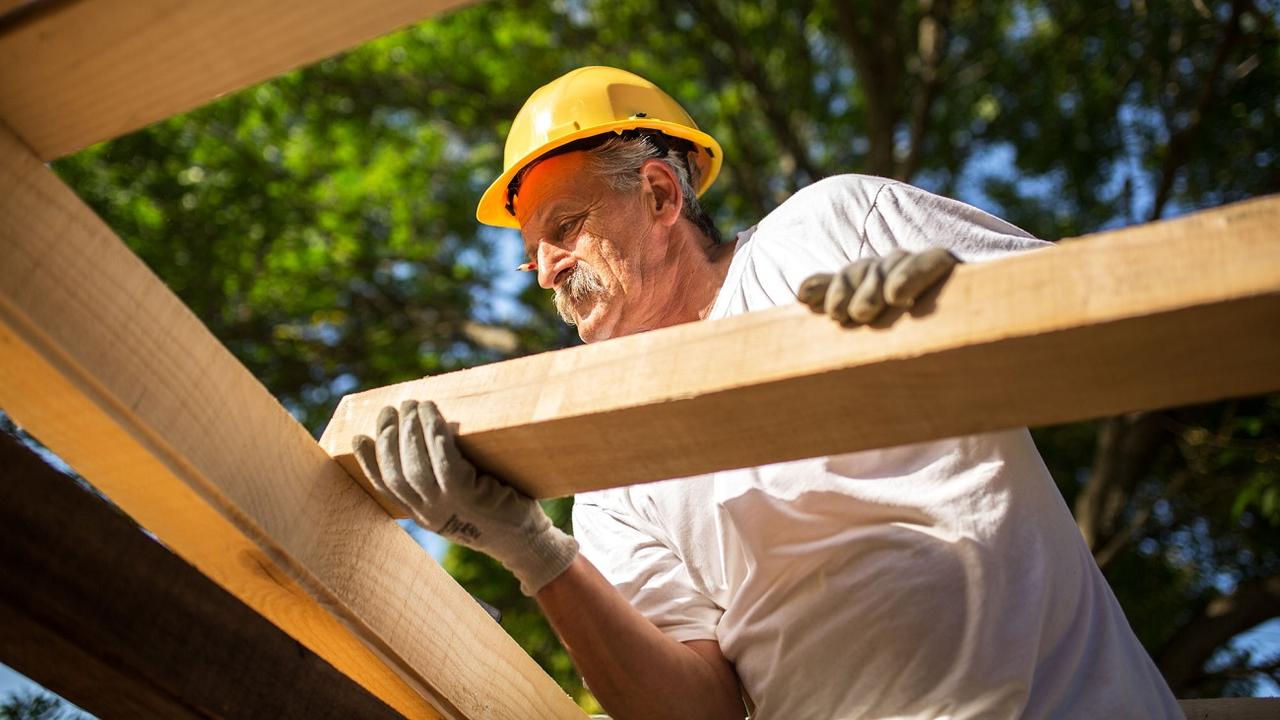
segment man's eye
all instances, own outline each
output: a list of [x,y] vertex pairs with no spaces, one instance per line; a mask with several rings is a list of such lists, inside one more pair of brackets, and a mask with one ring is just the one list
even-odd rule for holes
[[562,239],[566,238],[571,233],[578,222],[579,218],[572,218],[562,222],[557,229],[557,236]]

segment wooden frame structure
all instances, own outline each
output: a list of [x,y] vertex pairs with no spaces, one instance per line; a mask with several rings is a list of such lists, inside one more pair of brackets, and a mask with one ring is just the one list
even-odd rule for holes
[[[44,165],[46,161],[208,101],[224,93],[323,57],[455,4],[452,0],[285,0],[269,3],[204,0],[36,0],[1,4],[0,83],[0,407],[199,571],[394,712],[422,718],[580,718],[584,715],[506,634],[419,548],[114,234]],[[1018,259],[1019,266],[964,268],[933,304],[888,330],[843,334],[794,308],[656,333],[615,343],[518,361],[350,399],[328,435],[336,454],[371,407],[394,396],[426,391],[462,426],[464,443],[498,469],[514,469],[499,446],[556,441],[583,422],[607,422],[682,460],[644,462],[630,475],[615,472],[625,454],[604,442],[566,485],[553,485],[546,467],[513,476],[533,492],[546,495],[829,451],[831,441],[768,425],[779,438],[748,454],[683,445],[676,434],[802,392],[825,392],[849,382],[864,390],[886,379],[910,380],[901,393],[886,392],[858,401],[858,413],[881,413],[887,431],[858,441],[865,447],[958,432],[1273,389],[1278,345],[1272,328],[1280,326],[1275,235],[1276,201],[1267,199],[1165,226],[1116,233],[1114,243],[1085,243]],[[1231,340],[1230,329],[1266,340],[1244,349],[1244,361],[1216,364],[1187,381],[1185,363],[1165,372],[1128,363],[1106,388],[1137,387],[1113,402],[1098,391],[1079,401],[1065,385],[1043,402],[966,408],[943,367],[997,361],[1010,373],[1029,362],[1067,363],[1058,353],[1077,341],[1096,351],[1129,352],[1155,339],[1182,350]],[[1226,263],[1195,290],[1143,291],[1107,306],[1105,290],[1120,291],[1144,272],[1162,272],[1169,287],[1207,271],[1204,264],[1162,261],[1161,246],[1193,233],[1210,233],[1226,245],[1196,256],[1201,263]],[[1049,311],[1001,308],[991,302],[1002,293],[1029,292],[1078,263],[1089,266],[1072,277],[1094,290],[1068,296],[1036,295]],[[937,408],[954,408],[929,427],[910,424],[894,408],[940,392]],[[581,374],[615,383],[598,402],[571,392]],[[999,400],[1052,387],[1023,371]],[[848,414],[857,397],[839,393],[820,412]],[[463,386],[498,382],[484,399],[468,401]],[[516,374],[533,370],[547,387],[531,390]],[[691,370],[708,357],[746,359],[716,367]],[[755,357],[788,357],[786,365],[770,368]],[[1188,324],[1211,335],[1177,339]],[[1068,409],[1037,414],[1036,408],[1060,403]],[[741,419],[733,431],[761,432]],[[1168,379],[1177,390],[1157,388],[1153,380]]]
[[418,20],[464,4],[468,0],[274,0],[270,2],[194,0],[34,0],[14,10],[22,13],[0,39],[0,117],[42,160],[51,160],[207,103],[220,96],[330,56]]
[[[35,3],[0,35],[0,126],[0,143],[0,406],[186,561],[402,715],[429,718],[580,718],[583,713],[474,601],[378,507],[146,266],[44,165],[44,161],[364,41],[449,5],[417,1],[230,3],[208,0],[76,0]],[[130,69],[128,92],[90,102],[117,64]],[[244,56],[221,73],[191,66],[229,53]],[[267,26],[291,28],[274,44],[254,35]]]
[[0,129],[0,329],[0,406],[174,551],[312,650],[406,715],[480,718],[572,717],[579,714],[571,701],[466,593],[379,508],[154,274],[17,139]]
[[128,519],[8,436],[0,437],[0,567],[7,580],[0,584],[0,659],[99,716],[111,718],[350,718],[394,720],[399,714],[145,534]]

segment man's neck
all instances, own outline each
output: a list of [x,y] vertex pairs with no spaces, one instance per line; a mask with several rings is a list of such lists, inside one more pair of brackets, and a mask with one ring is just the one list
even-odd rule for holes
[[666,314],[659,327],[704,319],[709,315],[727,275],[734,251],[734,243],[715,243],[689,222],[683,220],[672,230],[675,235],[669,244],[673,255],[670,261],[676,280],[670,312]]
[[734,255],[736,243],[730,242],[714,243],[706,250],[707,264],[707,279],[709,290],[709,297],[699,314],[699,319],[705,319],[710,313],[723,286]]

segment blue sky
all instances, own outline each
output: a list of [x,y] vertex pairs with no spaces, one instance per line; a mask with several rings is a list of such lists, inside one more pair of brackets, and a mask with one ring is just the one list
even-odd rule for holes
[[[15,693],[24,694],[28,692],[36,693],[44,691],[43,687],[4,664],[0,664],[0,702]],[[68,703],[73,708],[90,716],[94,717],[77,706]]]

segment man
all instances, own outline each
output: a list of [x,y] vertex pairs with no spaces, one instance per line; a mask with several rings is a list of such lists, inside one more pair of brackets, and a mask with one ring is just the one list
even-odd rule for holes
[[[594,693],[614,718],[744,718],[837,718],[1182,717],[1166,686],[1133,635],[1024,429],[760,467],[578,495],[574,510],[575,540],[553,528],[536,503],[475,469],[460,453],[433,403],[383,409],[376,439],[356,438],[355,453],[376,486],[414,510],[421,524],[500,559],[540,604]],[[872,321],[889,305],[908,306],[959,261],[976,261],[1045,244],[976,209],[888,180],[856,176],[829,178],[797,193],[732,244],[723,243],[696,199],[718,172],[722,151],[671,98],[642,78],[613,68],[578,69],[536,91],[517,116],[507,141],[504,172],[482,198],[477,216],[488,224],[519,228],[541,287],[555,291],[557,309],[589,342],[801,300],[849,327]],[[803,432],[803,418],[776,418],[792,431]]]

